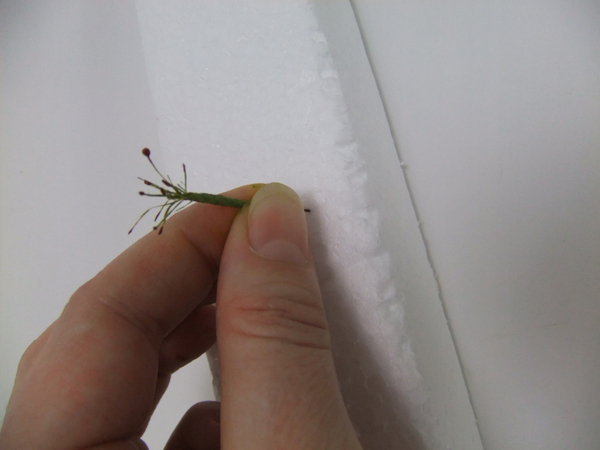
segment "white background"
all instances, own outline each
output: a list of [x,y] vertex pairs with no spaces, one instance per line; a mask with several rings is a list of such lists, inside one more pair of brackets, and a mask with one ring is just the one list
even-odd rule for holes
[[[485,449],[597,449],[600,445],[600,142],[600,9],[598,2],[451,2],[421,1],[369,2],[352,2],[405,174],[456,347]],[[65,2],[4,3],[0,3],[1,84],[0,149],[0,341],[2,353],[1,400],[5,404],[18,358],[26,346],[60,313],[61,306],[74,290],[133,241],[125,235],[140,209],[135,176],[149,174],[137,149],[160,146],[135,6],[126,1],[104,8],[101,3]],[[210,380],[205,370],[205,379],[182,372],[182,384],[196,387],[195,396],[210,395]],[[167,411],[185,410],[186,392],[173,391]]]
[[598,1],[563,1],[445,2],[430,1],[358,2],[354,5],[399,150],[433,264],[486,449],[596,449],[600,447],[600,205],[600,5]]

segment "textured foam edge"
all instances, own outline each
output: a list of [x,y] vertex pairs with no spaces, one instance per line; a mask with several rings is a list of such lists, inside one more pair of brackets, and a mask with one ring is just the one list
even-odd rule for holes
[[[399,156],[353,10],[349,0],[332,0],[327,2],[314,1],[314,12],[338,71],[354,135],[359,145],[359,152],[372,152],[365,155],[367,173],[378,175],[370,178],[366,188],[368,197],[378,208],[381,223],[392,223],[401,229],[386,227],[380,229],[381,244],[391,253],[393,268],[392,275],[403,302],[407,330],[410,337],[402,346],[402,354],[413,355],[416,362],[415,372],[422,377],[427,402],[420,411],[413,411],[411,419],[422,435],[428,448],[455,448],[482,450],[483,446],[454,344],[443,308],[433,270],[428,259],[425,245]],[[390,196],[389,186],[397,187],[396,195]],[[421,277],[411,279],[411,271],[420,273]],[[417,401],[423,393],[414,392]],[[368,66],[368,72],[359,69]]]

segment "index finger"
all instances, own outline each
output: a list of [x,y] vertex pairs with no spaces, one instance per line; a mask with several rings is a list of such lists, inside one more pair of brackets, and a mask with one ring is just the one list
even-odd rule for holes
[[[90,298],[96,299],[113,309],[143,331],[156,345],[201,303],[210,291],[216,278],[223,249],[230,227],[239,209],[205,204],[194,204],[169,219],[162,234],[151,232],[131,246],[114,260],[95,277],[81,288],[85,295],[74,295],[68,305],[77,309]],[[232,190],[224,195],[248,201],[262,185],[249,185]]]

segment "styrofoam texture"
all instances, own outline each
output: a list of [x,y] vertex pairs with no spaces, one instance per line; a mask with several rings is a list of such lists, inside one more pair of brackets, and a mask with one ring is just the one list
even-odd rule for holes
[[[2,74],[2,160],[1,297],[2,407],[6,402],[19,357],[25,348],[58,314],[70,294],[148,229],[143,221],[130,238],[125,234],[145,204],[136,194],[139,189],[135,175],[152,176],[139,150],[144,146],[153,148],[155,161],[176,179],[181,162],[187,162],[194,190],[220,191],[245,182],[279,180],[295,188],[314,211],[308,218],[333,334],[337,367],[350,412],[368,447],[394,447],[400,442],[415,450],[435,441],[449,442],[446,427],[454,415],[452,394],[439,404],[439,387],[428,380],[432,368],[424,358],[434,337],[442,337],[437,352],[452,361],[454,350],[445,330],[432,276],[396,156],[392,149],[374,86],[353,93],[343,83],[350,71],[348,55],[329,58],[332,38],[346,39],[331,21],[320,31],[309,4],[287,2],[270,9],[250,3],[205,3],[203,19],[189,25],[190,37],[200,30],[208,34],[205,51],[175,55],[184,63],[171,68],[189,79],[167,92],[166,106],[176,105],[179,97],[191,96],[185,107],[159,116],[160,140],[152,113],[157,106],[155,85],[151,96],[145,69],[151,70],[152,52],[162,51],[161,58],[169,63],[168,35],[142,53],[136,12],[130,1],[98,3],[44,2],[4,6],[0,28],[3,60],[9,62]],[[162,445],[188,405],[211,396],[210,375],[202,359],[176,373],[145,437],[152,448]],[[442,332],[422,340],[429,327],[417,330],[427,316]],[[456,364],[445,365],[442,356],[443,380],[457,380]],[[363,54],[355,60],[361,78],[371,74]],[[356,23],[341,9],[341,24],[356,34]],[[203,97],[193,96],[197,83],[206,83]],[[452,381],[446,391],[461,394]],[[160,38],[161,26],[152,31]],[[461,420],[470,421],[469,410]]]
[[[352,59],[359,82],[354,87],[360,92],[343,91],[336,64],[351,62],[332,59],[325,34],[319,27],[312,5],[304,1],[170,3],[138,1],[137,6],[149,77],[155,104],[163,160],[170,173],[179,171],[179,165],[185,160],[192,189],[213,192],[252,182],[281,181],[297,190],[310,210],[309,227],[332,333],[334,355],[344,397],[355,425],[367,449],[400,446],[412,449],[447,447],[481,448],[461,373],[400,166],[349,4],[341,1],[334,6],[343,18],[340,23],[326,22],[343,41],[348,35],[347,26],[352,30],[350,50],[339,57]],[[403,318],[407,296],[416,333],[422,340],[420,354],[415,358]],[[369,125],[352,122],[346,98],[353,97],[354,118]],[[416,363],[419,359],[428,373],[424,383]],[[365,115],[361,107],[367,107],[372,116]],[[374,129],[379,137],[369,138]]]

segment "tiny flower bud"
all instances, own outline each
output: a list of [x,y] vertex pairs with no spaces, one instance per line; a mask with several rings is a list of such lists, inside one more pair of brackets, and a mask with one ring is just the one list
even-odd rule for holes
[[147,194],[146,193],[142,191],[139,191],[139,195],[143,196]]
[[149,158],[150,156],[150,150],[148,148],[144,148],[142,151],[143,155]]
[[172,184],[167,181],[163,179],[162,181],[163,183],[164,184],[169,187],[173,187]]

